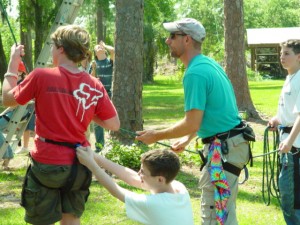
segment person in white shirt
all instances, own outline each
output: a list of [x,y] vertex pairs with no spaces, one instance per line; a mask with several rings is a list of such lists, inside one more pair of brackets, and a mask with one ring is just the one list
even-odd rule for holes
[[279,177],[278,186],[279,186],[281,201],[281,206],[284,218],[287,225],[293,225],[300,224],[300,158],[300,85],[299,87],[300,79],[300,39],[292,39],[282,43],[281,44],[281,54],[280,58],[283,68],[287,70],[287,76],[280,95],[278,107],[277,115],[270,120],[268,124],[272,131],[279,128],[280,134],[280,143],[279,148],[281,155],[282,168]]
[[[100,183],[115,197],[125,203],[127,216],[131,219],[144,224],[153,225],[193,225],[193,216],[189,193],[184,185],[178,181],[174,180],[180,169],[180,164],[178,156],[173,152],[169,150],[152,150],[145,153],[141,156],[141,167],[139,172],[130,169],[117,164],[93,152],[90,147],[77,147],[77,156],[79,161],[90,169]],[[121,187],[109,176],[105,173],[104,169],[114,174],[129,185],[149,191],[151,194],[137,194]]]

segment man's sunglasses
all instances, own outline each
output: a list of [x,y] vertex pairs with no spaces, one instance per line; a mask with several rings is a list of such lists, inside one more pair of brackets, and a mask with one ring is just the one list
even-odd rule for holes
[[169,38],[171,39],[175,39],[176,34],[177,35],[181,36],[185,36],[188,34],[182,33],[170,33]]

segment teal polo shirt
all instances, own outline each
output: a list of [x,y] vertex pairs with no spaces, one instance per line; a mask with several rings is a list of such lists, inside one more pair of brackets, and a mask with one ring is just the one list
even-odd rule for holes
[[231,82],[221,66],[211,58],[210,58],[201,54],[194,57],[190,62],[186,70],[183,78],[185,111],[189,111],[193,109],[196,109],[204,111],[202,123],[197,133],[199,137],[204,138],[209,137],[222,132],[228,131],[240,123],[241,119],[239,115],[234,92]]

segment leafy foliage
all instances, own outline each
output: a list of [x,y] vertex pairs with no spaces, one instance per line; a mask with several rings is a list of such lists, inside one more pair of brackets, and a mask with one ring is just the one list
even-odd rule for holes
[[145,145],[141,144],[124,145],[119,142],[115,140],[111,140],[107,145],[108,146],[104,153],[105,157],[113,161],[114,162],[126,167],[128,167],[134,170],[138,171],[140,168],[140,160],[141,154],[142,154],[148,150],[149,150],[149,147]]

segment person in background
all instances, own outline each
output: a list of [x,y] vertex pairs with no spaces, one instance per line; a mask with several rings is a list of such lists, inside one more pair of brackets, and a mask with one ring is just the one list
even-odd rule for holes
[[84,211],[89,194],[89,188],[91,181],[91,174],[89,170],[78,162],[75,151],[76,147],[81,146],[85,147],[90,145],[86,138],[85,133],[89,124],[92,120],[107,129],[117,131],[121,125],[116,111],[103,85],[97,79],[78,69],[79,62],[86,58],[90,45],[90,38],[87,31],[76,25],[59,26],[50,36],[52,43],[51,51],[54,68],[36,68],[19,84],[17,84],[18,75],[17,70],[18,64],[25,53],[23,45],[12,45],[11,54],[7,72],[4,76],[4,80],[2,88],[2,97],[4,106],[12,106],[23,105],[30,101],[35,99],[36,127],[35,146],[30,152],[31,163],[26,173],[21,196],[21,204],[25,209],[25,222],[32,224],[54,224],[60,220],[60,224],[80,225],[80,218]]
[[[77,155],[80,162],[89,168],[96,177],[99,183],[105,187],[114,197],[125,203],[126,213],[129,218],[143,224],[152,225],[193,225],[193,216],[189,193],[184,185],[178,181],[174,180],[180,169],[180,162],[178,156],[170,150],[152,150],[145,153],[141,156],[141,167],[139,173],[130,169],[117,164],[95,153],[89,148],[78,148],[77,150]],[[104,169],[115,175],[128,184],[135,187],[143,189],[150,192],[150,194],[145,194],[135,193],[119,186],[111,177],[106,174]]]
[[92,56],[91,52],[88,52],[87,55],[87,57],[80,62],[79,69],[80,71],[84,71],[88,73],[90,73],[92,68],[91,66]]
[[[5,141],[5,137],[2,133],[8,133],[7,126],[15,110],[15,107],[9,107],[0,114],[0,131],[1,129],[0,138],[0,147]],[[2,166],[3,170],[10,170],[9,164],[11,160],[14,156],[13,151],[10,145],[8,145],[8,147],[2,158],[3,160]],[[19,83],[23,81],[27,75],[25,64],[21,61],[18,66],[18,80],[17,82]],[[21,120],[22,124],[28,121],[28,117],[30,112],[30,106],[28,106]],[[15,153],[18,154],[18,151]]]
[[29,147],[30,137],[35,135],[35,118],[34,105],[34,101],[31,102],[33,103],[29,105],[28,108],[30,114],[32,114],[32,115],[27,125],[23,135],[23,145],[19,150],[14,153],[16,154],[25,154],[29,153]]
[[[94,76],[100,80],[104,86],[109,96],[111,97],[112,92],[111,87],[112,89],[113,69],[114,60],[115,52],[114,47],[107,45],[102,41],[100,41],[99,44],[94,47],[94,52],[95,60],[92,64],[92,69],[91,67],[90,73],[93,77]],[[105,143],[104,130],[103,128],[95,123],[94,125],[94,129],[96,142],[95,144],[96,152],[100,152],[104,146]],[[108,59],[107,49],[109,53],[109,57]]]
[[200,176],[199,185],[202,191],[201,200],[201,216],[203,225],[213,225],[217,224],[234,225],[238,224],[236,213],[236,201],[238,190],[238,177],[242,169],[247,163],[249,159],[249,142],[243,138],[243,128],[245,127],[240,118],[232,85],[228,77],[221,66],[217,62],[201,53],[202,45],[206,35],[205,29],[199,21],[191,18],[185,18],[177,21],[163,24],[164,28],[170,33],[165,42],[169,47],[172,57],[179,58],[186,68],[183,79],[184,97],[184,106],[185,114],[184,118],[174,125],[168,128],[160,130],[154,130],[138,131],[136,139],[147,144],[151,144],[163,139],[182,138],[172,144],[172,149],[178,153],[182,152],[192,139],[196,136],[201,138],[204,145],[203,157],[206,162],[203,166]]
[[284,83],[279,100],[277,115],[270,120],[268,124],[271,128],[270,130],[280,129],[280,143],[279,148],[281,155],[282,168],[279,177],[279,186],[281,201],[281,206],[285,220],[287,225],[296,225],[300,224],[300,151],[299,153],[300,145],[300,85],[300,39],[292,39],[281,43],[281,54],[280,58],[283,68],[287,70],[287,76]]

